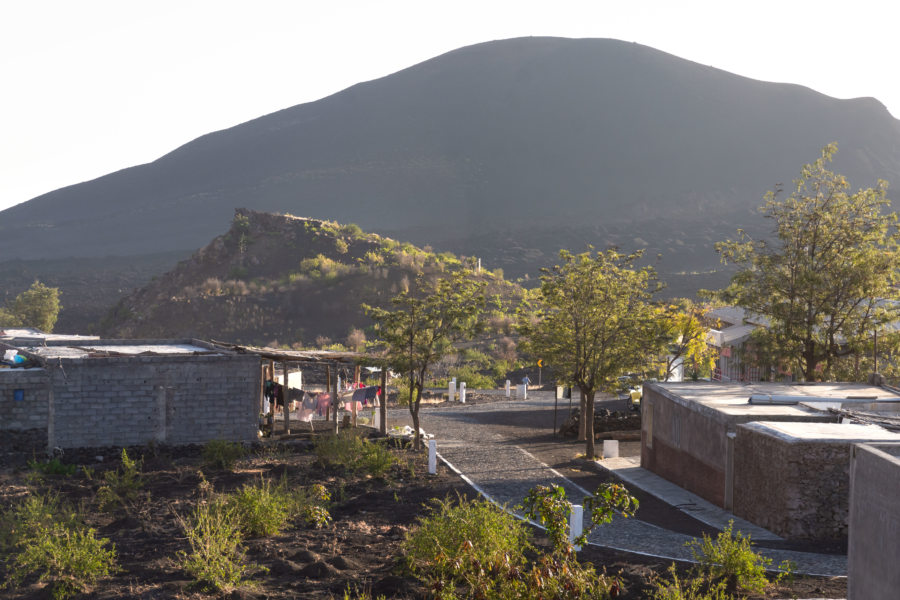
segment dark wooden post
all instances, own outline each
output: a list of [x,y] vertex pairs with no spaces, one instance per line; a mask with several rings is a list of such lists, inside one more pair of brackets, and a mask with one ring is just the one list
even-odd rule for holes
[[[275,432],[275,400],[273,396],[270,406],[270,410],[268,415],[268,419],[270,436],[274,436]],[[274,360],[269,360],[267,368],[266,376],[268,380],[274,380]]]
[[289,379],[289,363],[285,362],[282,362],[282,366],[284,375],[283,382],[284,416],[284,428],[285,434],[289,435],[291,433],[290,428],[290,402]]
[[[330,393],[331,387],[331,370],[330,365],[326,365],[326,393]],[[334,404],[334,399],[331,405],[326,408],[326,421],[330,419],[330,414],[331,408]]]
[[[356,402],[353,401],[351,396],[351,399],[352,427],[357,428],[357,418],[358,414]],[[356,364],[354,371],[354,390],[359,389],[360,377],[360,365]]]
[[387,392],[386,388],[387,376],[387,367],[382,364],[381,379],[381,394],[379,411],[380,409],[380,429],[382,434],[386,434],[386,406]]
[[[339,401],[338,390],[338,377],[335,377],[333,381],[333,400],[332,404],[333,408],[333,417],[335,429],[335,433],[339,432],[338,431],[338,405]],[[337,365],[335,365],[335,371],[337,374]]]

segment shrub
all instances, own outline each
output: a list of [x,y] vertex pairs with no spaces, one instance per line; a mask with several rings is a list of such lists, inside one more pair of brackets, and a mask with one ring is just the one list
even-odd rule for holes
[[[765,570],[772,564],[772,560],[753,551],[750,536],[745,536],[739,531],[733,533],[733,521],[729,521],[729,525],[717,537],[715,542],[705,533],[702,540],[694,540],[688,543],[701,571],[714,581],[719,580],[725,582],[729,590],[735,591],[740,588],[750,592],[762,593],[769,583]],[[792,565],[787,561],[779,566],[780,572],[773,581],[776,582],[792,571]]]
[[250,537],[258,537],[275,535],[281,531],[289,520],[299,516],[305,523],[314,527],[322,527],[332,521],[326,505],[330,497],[326,488],[320,484],[295,490],[289,490],[286,479],[275,485],[267,479],[253,485],[245,485],[232,495],[225,498],[226,505],[234,510],[242,532]]
[[414,574],[423,577],[438,589],[465,582],[474,572],[489,571],[503,567],[516,568],[524,563],[526,551],[532,548],[528,540],[528,530],[525,524],[503,510],[485,500],[468,500],[458,496],[455,502],[448,498],[436,501],[430,515],[419,518],[418,525],[407,534],[403,547],[406,563]]
[[361,437],[357,433],[350,431],[343,431],[338,434],[319,438],[316,443],[315,450],[319,461],[323,464],[332,464],[342,466],[352,471],[363,471],[377,477],[383,476],[396,461],[388,448],[381,444]]
[[133,460],[128,456],[127,451],[123,448],[121,454],[121,467],[113,471],[108,471],[104,473],[105,484],[98,489],[97,498],[102,510],[108,510],[120,506],[126,506],[137,500],[140,490],[143,485],[141,470],[144,459]]
[[256,566],[247,564],[244,559],[240,521],[236,508],[227,505],[222,499],[217,498],[198,505],[187,520],[180,519],[190,547],[190,552],[180,551],[177,556],[180,565],[196,582],[203,589],[214,591],[224,591],[240,585],[245,582],[245,576]]
[[69,476],[75,473],[77,469],[77,465],[66,464],[62,463],[57,457],[45,462],[40,462],[33,459],[27,462],[28,467],[34,471],[44,475],[56,475]]
[[116,566],[116,547],[104,548],[110,541],[104,538],[98,539],[94,530],[83,525],[78,514],[69,507],[63,505],[55,495],[29,496],[18,505],[6,511],[1,520],[0,550],[9,555],[9,575],[6,586],[18,585],[24,578],[36,573],[40,581],[49,583],[53,599],[62,599],[83,591],[100,579],[109,576]]
[[669,579],[656,580],[652,581],[652,600],[733,600],[733,596],[727,593],[725,581],[712,582],[706,577],[697,577],[686,580],[679,579],[674,564],[668,568]]
[[206,443],[202,452],[202,460],[204,465],[210,468],[224,470],[232,470],[237,461],[245,455],[245,448],[239,443],[218,439],[214,439]]

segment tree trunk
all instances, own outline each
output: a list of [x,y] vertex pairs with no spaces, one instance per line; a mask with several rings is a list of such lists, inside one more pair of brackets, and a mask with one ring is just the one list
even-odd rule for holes
[[585,394],[586,398],[586,408],[584,413],[585,417],[586,431],[586,458],[591,461],[595,456],[594,414],[594,400],[595,390],[589,390],[588,394]]
[[586,422],[586,397],[583,389],[579,387],[580,395],[580,411],[579,434],[578,440],[583,442],[586,438],[586,429],[587,431]]
[[413,400],[414,387],[411,383],[410,390],[410,413],[412,418],[414,431],[413,444],[413,449],[418,452],[421,448],[420,433],[419,409],[421,396],[421,389],[415,387],[415,400]]

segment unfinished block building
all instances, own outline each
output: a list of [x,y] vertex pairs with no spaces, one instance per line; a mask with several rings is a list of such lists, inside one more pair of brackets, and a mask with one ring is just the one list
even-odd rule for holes
[[211,439],[250,441],[257,439],[260,380],[259,357],[231,352],[197,340],[102,340],[80,336],[47,336],[38,332],[27,337],[7,331],[5,337],[0,337],[0,356],[14,351],[21,362],[12,368],[0,368],[0,431],[26,432],[45,441],[48,448],[129,446],[150,443],[181,444],[202,443]]

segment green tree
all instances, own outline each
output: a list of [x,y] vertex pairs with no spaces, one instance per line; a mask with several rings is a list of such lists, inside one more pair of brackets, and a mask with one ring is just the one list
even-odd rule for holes
[[634,262],[640,257],[640,253],[626,255],[613,250],[598,252],[589,251],[575,256],[563,249],[560,253],[562,264],[542,271],[540,292],[535,306],[527,307],[520,325],[520,331],[526,339],[528,348],[534,355],[542,357],[559,375],[582,392],[581,421],[581,435],[586,441],[586,454],[589,458],[595,456],[593,422],[595,392],[599,390],[613,391],[618,375],[640,369],[649,357],[657,354],[661,343],[657,312],[648,304],[651,296],[659,287],[652,267],[634,268]]
[[461,271],[432,282],[422,276],[417,277],[411,290],[403,291],[392,299],[393,310],[363,305],[364,310],[375,322],[375,329],[386,350],[386,358],[393,368],[407,375],[410,402],[409,407],[416,433],[414,444],[415,449],[421,448],[419,412],[422,391],[429,369],[453,350],[453,342],[476,332],[481,325],[480,316],[485,306],[484,283],[473,278],[470,271]]
[[688,299],[681,299],[661,309],[659,322],[661,329],[660,334],[663,338],[665,355],[661,356],[660,365],[663,381],[669,381],[679,360],[683,363],[685,370],[690,370],[697,374],[710,371],[714,364],[717,352],[707,341],[709,330],[702,322],[704,308]]
[[46,286],[36,280],[29,288],[17,296],[13,301],[8,303],[6,309],[0,309],[0,326],[13,327],[32,327],[48,333],[52,331],[58,317],[60,306],[58,288],[53,288]]
[[825,168],[837,150],[836,143],[824,147],[819,159],[803,168],[792,193],[783,200],[776,199],[780,190],[769,192],[761,212],[773,222],[773,240],[754,240],[741,231],[739,240],[720,242],[716,247],[724,263],[731,262],[740,266],[729,287],[718,294],[721,298],[767,319],[769,327],[758,333],[756,347],[765,349],[771,356],[761,358],[797,369],[806,381],[832,377],[837,357],[857,352],[880,325],[897,318],[897,307],[890,300],[896,298],[898,246],[897,214],[887,211],[886,182],[878,181],[875,187],[852,192],[845,177]]

